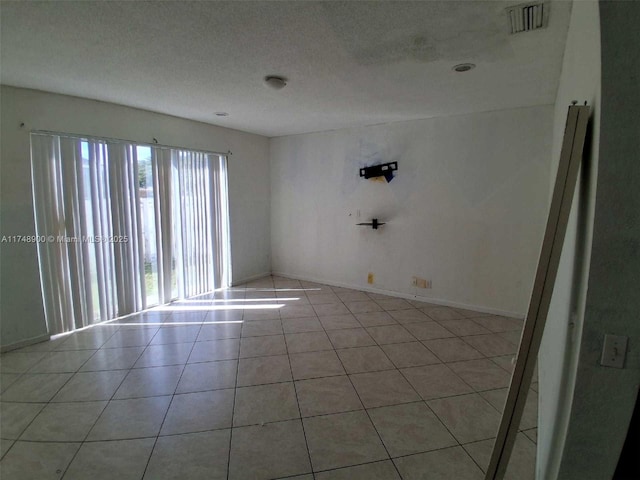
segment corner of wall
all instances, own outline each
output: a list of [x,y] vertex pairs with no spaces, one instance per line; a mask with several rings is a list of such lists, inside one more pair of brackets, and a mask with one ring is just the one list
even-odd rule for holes
[[[601,106],[599,130],[599,156],[603,160],[597,163],[597,192],[593,222],[592,249],[585,308],[575,374],[575,385],[567,431],[558,477],[569,480],[589,478],[613,478],[638,396],[640,373],[640,354],[638,350],[640,298],[637,294],[640,283],[640,253],[638,249],[640,234],[640,200],[635,179],[640,175],[637,153],[640,149],[637,114],[640,104],[640,90],[636,87],[640,71],[640,51],[627,46],[640,44],[640,31],[634,26],[640,16],[640,3],[600,1],[598,6],[601,38]],[[609,368],[599,364],[605,334],[623,335],[630,339],[623,368]]]
[[[537,472],[538,478],[547,480],[557,478],[569,422],[586,300],[592,237],[599,143],[600,89],[600,25],[597,0],[573,3],[555,109],[553,157],[552,162],[554,171],[557,166],[565,127],[567,109],[572,101],[587,101],[592,107],[592,118],[585,148],[585,158],[576,190],[564,245],[539,356],[539,418]],[[556,176],[552,174],[551,191]]]
[[540,406],[538,440],[538,478],[546,480],[557,479],[612,478],[638,392],[638,375],[640,364],[636,348],[631,346],[624,370],[602,367],[599,362],[604,333],[615,333],[629,336],[632,341],[640,337],[637,318],[638,253],[629,249],[631,236],[638,237],[637,215],[630,215],[631,210],[639,208],[630,178],[637,172],[637,166],[628,160],[638,152],[637,115],[640,99],[637,89],[638,59],[628,55],[625,45],[637,44],[640,39],[631,19],[637,18],[640,10],[635,2],[599,2],[593,0],[574,2],[556,106],[554,157],[558,154],[564,125],[564,109],[573,100],[587,100],[593,107],[590,144],[586,148],[582,177],[577,190],[544,337],[539,357],[540,385]]

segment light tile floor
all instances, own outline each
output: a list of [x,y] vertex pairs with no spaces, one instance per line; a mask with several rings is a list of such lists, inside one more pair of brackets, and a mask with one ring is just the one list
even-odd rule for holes
[[[131,316],[3,355],[0,359],[1,478],[6,479],[276,479],[483,479],[506,394],[522,322],[513,319],[278,277],[267,277],[240,287]],[[530,393],[507,478],[523,480],[534,477],[537,431],[537,385]]]

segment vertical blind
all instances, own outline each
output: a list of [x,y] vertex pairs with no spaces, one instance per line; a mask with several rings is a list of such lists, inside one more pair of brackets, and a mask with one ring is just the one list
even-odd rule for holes
[[209,153],[102,140],[37,133],[31,133],[33,192],[42,290],[49,333],[56,334],[145,309],[149,306],[201,294],[228,285],[230,278],[228,203],[225,156]]

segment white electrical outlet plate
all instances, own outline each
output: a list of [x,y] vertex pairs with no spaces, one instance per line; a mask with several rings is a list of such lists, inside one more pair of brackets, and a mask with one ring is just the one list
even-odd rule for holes
[[628,337],[612,335],[606,334],[604,340],[602,354],[600,365],[615,368],[624,368],[624,363],[626,355]]

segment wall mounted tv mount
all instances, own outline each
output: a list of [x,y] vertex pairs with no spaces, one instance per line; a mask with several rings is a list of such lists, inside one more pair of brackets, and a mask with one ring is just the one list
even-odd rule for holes
[[397,161],[387,163],[360,168],[360,177],[364,177],[366,179],[384,176],[387,182],[390,182],[393,178],[393,172],[397,171],[398,167]]
[[372,218],[372,222],[366,223],[359,223],[355,225],[366,226],[371,226],[373,230],[374,229],[378,229],[379,226],[385,225],[385,223],[383,222],[379,222],[378,219],[374,218],[373,220]]

